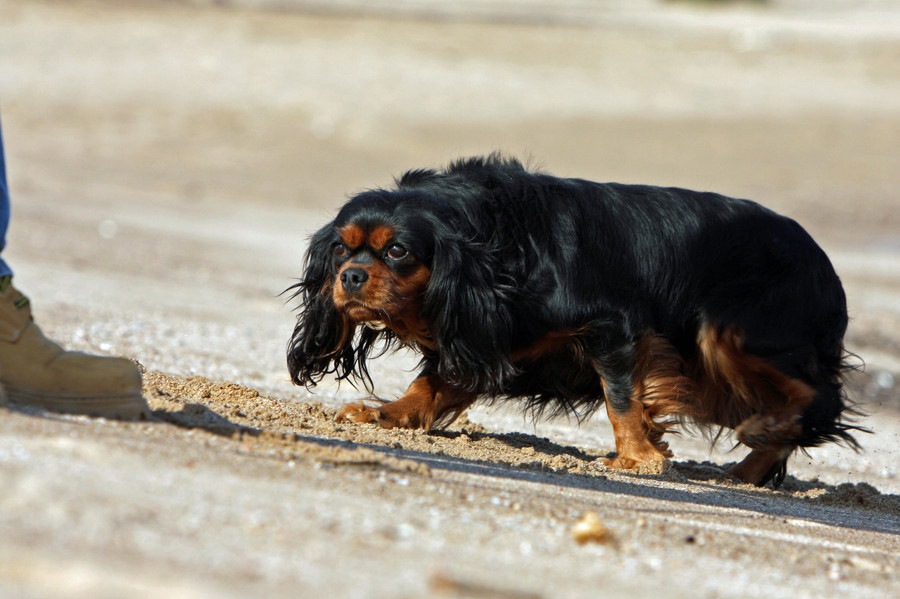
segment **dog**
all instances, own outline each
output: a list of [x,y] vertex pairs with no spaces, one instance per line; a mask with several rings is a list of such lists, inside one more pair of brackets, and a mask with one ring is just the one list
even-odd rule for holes
[[857,413],[843,391],[843,377],[849,367],[843,341],[849,318],[842,284],[825,253],[798,223],[751,201],[682,189],[559,178],[528,169],[514,159],[494,154],[456,161],[443,170],[411,170],[390,188],[364,191],[347,201],[334,219],[311,237],[300,282],[290,288],[300,307],[286,357],[292,381],[311,388],[328,375],[372,385],[366,359],[406,345],[421,353],[420,372],[400,399],[374,406],[354,402],[339,411],[338,420],[426,430],[449,424],[478,399],[519,399],[536,414],[570,413],[582,420],[605,402],[617,452],[602,463],[624,470],[673,456],[662,436],[678,423],[703,430],[715,441],[724,431],[751,450],[730,472],[737,479],[760,486],[782,484],[793,451],[839,441],[858,450],[847,416]]

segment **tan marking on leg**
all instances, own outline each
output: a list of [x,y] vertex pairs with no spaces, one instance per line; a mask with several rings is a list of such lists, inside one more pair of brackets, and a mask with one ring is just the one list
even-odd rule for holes
[[476,400],[476,394],[460,391],[444,385],[433,375],[424,375],[414,380],[402,397],[395,401],[376,407],[367,406],[361,403],[350,404],[341,409],[336,418],[337,422],[347,421],[376,423],[385,428],[407,428],[428,430],[437,424],[444,426],[448,425]]
[[661,437],[682,417],[692,415],[695,396],[695,386],[693,381],[684,374],[684,361],[666,338],[651,333],[645,336],[638,345],[634,373],[634,388],[629,411],[624,414],[617,413],[607,401],[607,411],[614,430],[616,441],[617,457],[607,461],[607,465],[618,468],[632,468],[641,462],[660,461],[673,455]]
[[644,417],[649,439],[663,451],[667,450],[668,444],[661,441],[662,436],[682,419],[694,415],[697,391],[695,382],[685,374],[686,367],[683,358],[665,337],[649,333],[641,342],[638,348],[635,372],[635,397],[644,407]]
[[653,461],[662,461],[672,456],[665,443],[653,444],[649,438],[644,416],[644,409],[640,401],[632,401],[629,411],[619,414],[607,401],[607,412],[612,425],[616,444],[616,457],[602,459],[603,463],[609,467],[619,469],[632,469],[641,463]]
[[734,428],[749,418],[759,414],[780,414],[788,418],[801,414],[803,410],[813,399],[815,391],[803,381],[789,377],[763,358],[747,353],[743,350],[743,335],[731,327],[720,331],[713,325],[704,325],[698,336],[698,346],[700,353],[696,377],[699,382],[699,388],[696,419],[700,422]]
[[719,329],[708,324],[701,329],[698,339],[700,354],[698,369],[699,386],[698,421],[733,428],[739,441],[754,450],[732,470],[732,474],[744,481],[758,485],[763,483],[777,464],[783,463],[796,447],[796,442],[802,435],[802,413],[815,397],[815,390],[808,384],[785,374],[764,358],[746,353],[743,349],[743,335],[732,328]]

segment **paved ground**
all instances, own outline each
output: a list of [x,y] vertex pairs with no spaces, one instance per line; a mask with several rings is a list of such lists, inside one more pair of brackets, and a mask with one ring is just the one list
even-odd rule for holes
[[[455,3],[453,11],[428,2],[332,4],[328,15],[317,2],[66,2],[0,0],[0,91],[15,212],[7,257],[43,328],[71,348],[132,357],[144,366],[154,421],[132,424],[0,410],[0,597],[225,597],[246,595],[322,597],[585,597],[592,596],[757,597],[890,596],[900,590],[900,478],[898,472],[900,345],[900,13],[887,2],[776,2],[714,10],[676,2]],[[294,316],[279,293],[297,277],[305,240],[353,190],[383,184],[404,170],[498,149],[527,157],[558,175],[687,186],[756,199],[799,219],[820,239],[846,283],[853,321],[847,341],[868,365],[852,382],[853,396],[870,411],[861,454],[833,446],[798,456],[782,491],[758,490],[733,483],[721,469],[742,455],[686,436],[672,441],[678,457],[668,471],[644,475],[601,472],[591,462],[613,448],[610,428],[603,417],[584,424],[526,421],[514,410],[473,409],[468,422],[439,435],[334,425],[333,409],[360,394],[326,384],[313,395],[287,383],[283,354]],[[412,356],[378,361],[374,375],[381,396],[397,395],[409,380]],[[596,512],[609,530],[607,543],[577,545],[569,530],[587,512]]]

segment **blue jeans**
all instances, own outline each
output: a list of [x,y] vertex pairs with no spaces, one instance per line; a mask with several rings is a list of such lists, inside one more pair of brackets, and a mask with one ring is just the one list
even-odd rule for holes
[[[5,162],[2,137],[2,128],[0,128],[0,253],[1,255],[6,243],[5,238],[9,222],[10,214],[10,201],[6,176]],[[0,276],[11,275],[12,271],[0,255]]]

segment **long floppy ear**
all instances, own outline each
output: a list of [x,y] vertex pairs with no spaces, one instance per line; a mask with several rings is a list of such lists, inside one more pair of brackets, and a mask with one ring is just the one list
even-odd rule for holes
[[512,319],[509,296],[514,287],[496,277],[497,269],[485,245],[463,239],[460,235],[437,235],[435,241],[431,278],[425,297],[424,313],[432,327],[437,346],[437,373],[446,382],[458,388],[476,393],[497,394],[503,389],[504,383],[517,372],[511,360],[511,339]]
[[[354,364],[359,361],[353,346],[356,326],[334,307],[332,292],[335,276],[332,254],[333,225],[329,224],[316,233],[312,238],[305,258],[303,278],[288,290],[295,290],[293,298],[299,299],[297,322],[288,345],[287,362],[292,381],[296,384],[314,387],[326,374],[335,373],[338,379],[346,378],[354,374]],[[366,378],[364,357],[362,363],[362,375]]]

